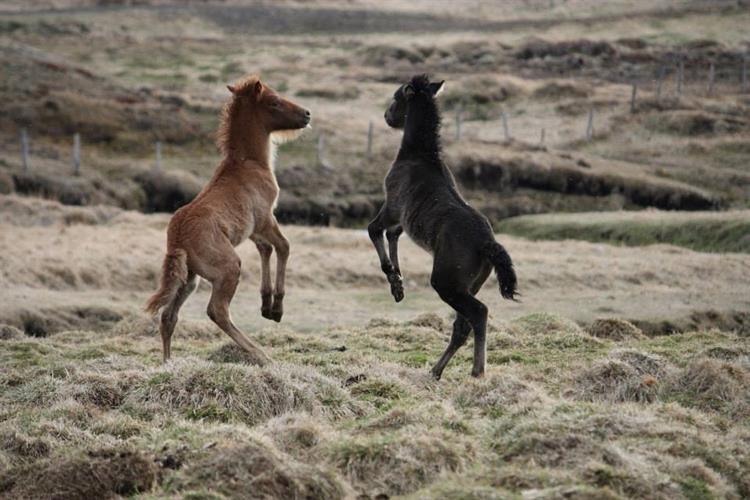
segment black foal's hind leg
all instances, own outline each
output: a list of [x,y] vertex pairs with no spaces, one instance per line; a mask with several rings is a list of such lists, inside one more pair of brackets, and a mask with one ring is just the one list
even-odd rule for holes
[[471,331],[471,325],[467,320],[457,313],[453,326],[453,332],[448,346],[436,364],[431,371],[432,375],[436,380],[440,380],[443,371],[445,367],[461,346],[465,344]]
[[448,282],[441,282],[440,276],[436,278],[434,272],[432,280],[434,287],[443,301],[450,305],[457,313],[465,318],[471,326],[474,332],[475,341],[474,348],[474,360],[472,372],[472,376],[477,377],[483,376],[485,370],[486,360],[486,328],[488,311],[486,306],[474,297],[467,291],[461,290],[455,284]]

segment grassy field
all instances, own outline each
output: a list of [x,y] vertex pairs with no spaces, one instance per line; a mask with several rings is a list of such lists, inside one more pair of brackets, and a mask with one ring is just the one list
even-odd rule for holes
[[178,332],[173,362],[162,366],[153,322],[129,317],[105,332],[69,331],[43,339],[26,338],[11,327],[1,329],[0,416],[0,492],[7,497],[87,498],[113,496],[204,498],[345,498],[357,495],[457,498],[621,498],[740,498],[748,495],[750,383],[748,338],[717,330],[648,338],[632,325],[619,320],[601,321],[587,331],[563,317],[534,313],[492,327],[488,355],[491,368],[483,380],[470,379],[470,346],[461,351],[440,383],[429,379],[428,368],[446,344],[450,326],[437,315],[424,315],[403,323],[378,318],[359,328],[328,329],[302,334],[286,329],[267,329],[256,335],[277,362],[269,368],[254,367],[207,322],[184,321]]
[[[54,202],[0,194],[0,268],[5,286],[0,294],[0,496],[11,498],[82,498],[124,496],[143,498],[426,498],[740,498],[750,494],[746,471],[750,464],[750,355],[747,276],[750,255],[701,253],[672,246],[623,248],[579,241],[530,241],[499,234],[515,261],[524,303],[502,302],[493,277],[478,296],[489,305],[488,372],[481,381],[470,378],[471,342],[459,352],[439,383],[430,378],[429,369],[445,347],[451,331],[451,315],[429,286],[430,257],[405,238],[401,246],[406,299],[394,305],[365,231],[285,226],[292,245],[286,314],[280,326],[263,320],[259,315],[258,258],[250,243],[239,246],[244,275],[232,308],[237,324],[262,344],[275,360],[273,366],[257,367],[205,318],[208,288],[202,284],[183,309],[173,343],[173,361],[162,366],[157,324],[138,311],[156,285],[167,217],[104,207],[70,207]],[[635,326],[667,321],[680,328],[644,329]]]
[[566,214],[549,214],[515,217],[504,221],[498,226],[501,231],[526,238],[541,240],[556,240],[571,239],[637,246],[656,244],[670,244],[706,252],[750,252],[750,211],[706,212],[698,213],[646,211],[642,212],[621,212]]

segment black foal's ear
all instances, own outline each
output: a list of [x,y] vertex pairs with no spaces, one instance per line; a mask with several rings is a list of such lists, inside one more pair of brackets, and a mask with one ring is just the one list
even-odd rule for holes
[[406,99],[410,99],[415,95],[415,91],[411,84],[408,84],[404,86],[403,91],[403,95],[404,95]]
[[444,89],[444,85],[445,81],[444,80],[439,82],[429,84],[428,87],[431,93],[434,97],[437,97]]

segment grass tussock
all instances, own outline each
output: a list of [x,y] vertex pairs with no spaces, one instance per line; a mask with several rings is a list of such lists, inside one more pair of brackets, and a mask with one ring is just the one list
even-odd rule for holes
[[731,362],[714,359],[699,358],[692,361],[684,368],[672,376],[668,381],[664,391],[666,398],[678,401],[681,404],[707,411],[715,411],[729,415],[747,418],[750,411],[750,372],[741,366]]
[[207,486],[211,491],[233,498],[316,498],[339,499],[347,497],[347,489],[334,472],[316,467],[296,462],[280,454],[260,441],[253,440],[239,444],[212,449],[210,453],[186,467],[181,473],[174,487],[188,496],[192,494],[200,496]]
[[588,333],[593,336],[599,338],[607,339],[615,341],[621,341],[633,339],[640,339],[644,338],[643,332],[637,327],[628,321],[618,318],[601,318],[594,321],[587,329]]
[[461,442],[461,438],[457,435],[435,430],[430,432],[407,429],[395,435],[356,438],[333,445],[329,452],[331,460],[346,476],[358,490],[375,494],[402,494],[412,492],[423,486],[442,473],[462,470],[475,453],[471,447]]
[[22,338],[24,334],[20,329],[14,326],[10,325],[2,324],[0,327],[0,340],[16,340]]
[[292,366],[276,365],[266,368],[248,367],[232,364],[217,364],[194,359],[182,359],[153,371],[130,392],[127,404],[156,409],[163,406],[179,412],[184,418],[225,422],[241,422],[254,425],[289,411],[306,411],[335,418],[353,415],[362,410],[336,382],[309,370],[303,370]]
[[[159,332],[158,318],[154,318],[143,315],[125,315],[123,319],[115,324],[108,333],[114,336],[120,336],[134,338],[143,337],[154,338],[158,338]],[[175,331],[175,335],[179,338],[184,338],[192,340],[214,340],[222,338],[222,333],[213,323],[208,320],[187,320],[183,319],[178,322]]]
[[630,336],[620,341],[592,336],[574,322],[556,315],[536,312],[495,327],[490,334],[488,374],[482,379],[470,379],[471,345],[459,351],[440,383],[431,379],[428,369],[444,348],[449,329],[439,316],[427,315],[406,322],[375,320],[359,329],[301,333],[292,330],[264,331],[257,338],[274,356],[274,366],[260,367],[248,362],[233,346],[201,333],[183,335],[181,357],[160,365],[158,340],[150,320],[129,316],[105,333],[73,330],[42,338],[19,337],[2,341],[0,380],[0,497],[106,498],[139,494],[157,497],[350,498],[357,495],[465,498],[506,498],[532,491],[541,497],[688,498],[697,491],[713,497],[741,497],[750,493],[744,472],[750,462],[747,451],[748,379],[745,338],[727,331],[654,337]]
[[575,380],[575,386],[570,394],[577,399],[588,401],[627,402],[653,402],[658,398],[663,378],[671,371],[671,366],[661,357],[632,349],[614,350],[608,358],[598,360],[591,366],[582,371]]
[[514,343],[530,346],[534,345],[545,348],[572,349],[580,349],[593,348],[601,344],[600,340],[589,335],[576,323],[564,317],[546,313],[534,313],[516,319],[509,325],[509,333]]
[[263,365],[265,360],[260,359],[254,354],[246,351],[234,343],[225,343],[220,347],[212,351],[208,356],[208,360],[218,363],[234,363],[252,365]]
[[501,374],[493,374],[483,379],[467,381],[455,392],[454,401],[458,408],[475,409],[491,417],[513,412],[522,413],[549,402],[545,392],[532,384],[520,380],[511,373],[503,373]]
[[9,498],[54,498],[65,499],[110,498],[118,496],[127,496],[150,490],[156,480],[157,468],[152,458],[138,451],[127,449],[102,449],[49,459],[41,463],[14,469],[0,476],[0,493]]

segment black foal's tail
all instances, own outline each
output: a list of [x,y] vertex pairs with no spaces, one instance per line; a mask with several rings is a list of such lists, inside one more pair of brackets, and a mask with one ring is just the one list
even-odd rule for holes
[[495,269],[500,289],[501,294],[505,299],[514,300],[518,294],[516,288],[517,284],[517,280],[512,261],[510,256],[502,245],[493,240],[486,243],[482,248],[482,253],[492,264]]

